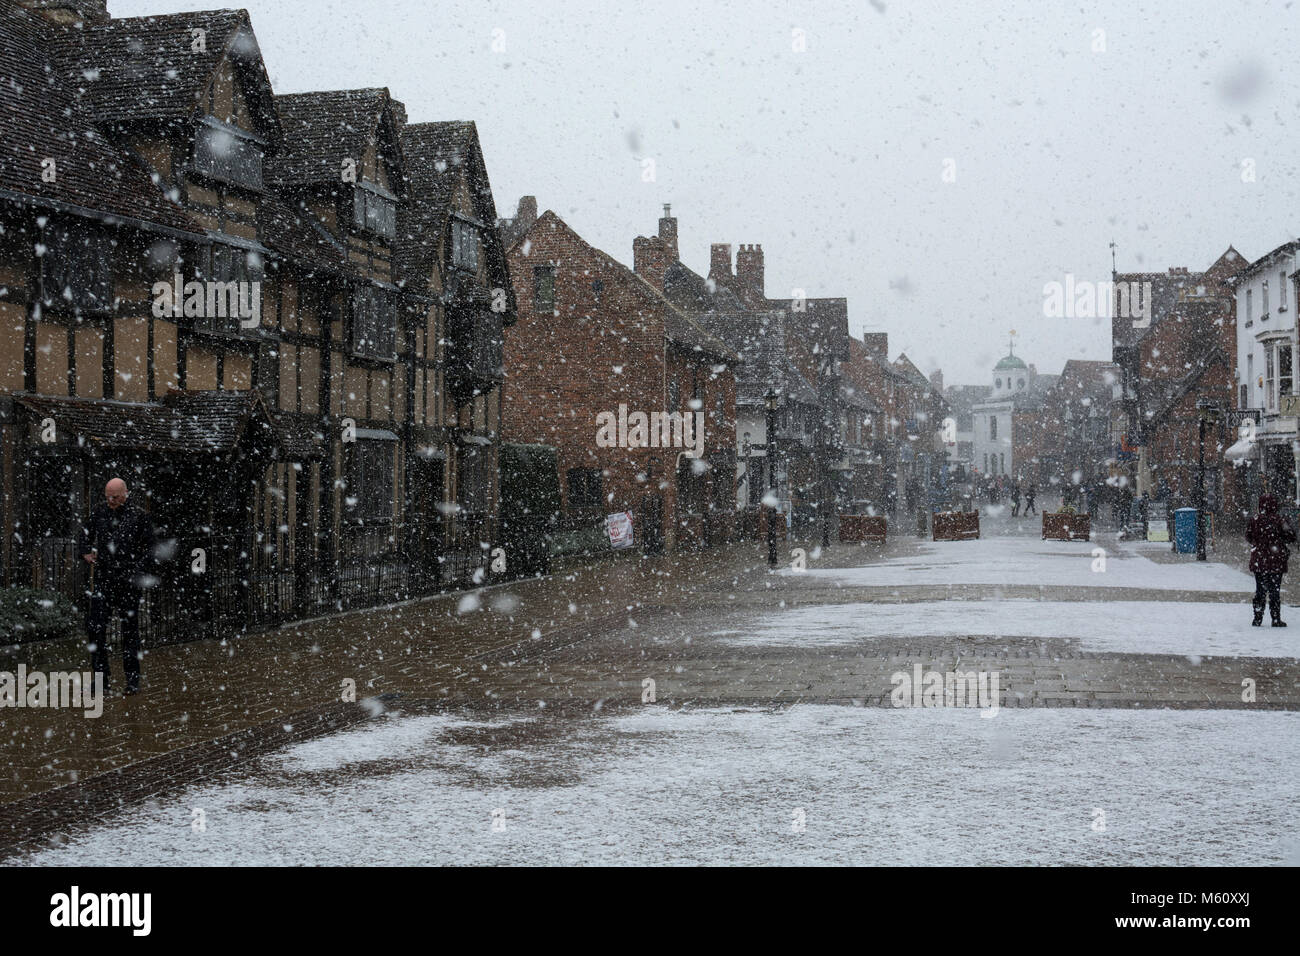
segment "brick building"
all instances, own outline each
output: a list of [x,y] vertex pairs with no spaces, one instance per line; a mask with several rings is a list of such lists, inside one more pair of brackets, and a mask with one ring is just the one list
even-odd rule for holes
[[[735,353],[666,299],[660,288],[585,241],[554,212],[547,211],[530,223],[526,201],[521,214],[504,226],[513,239],[508,255],[520,320],[505,334],[504,434],[512,442],[547,444],[558,449],[562,499],[573,527],[592,527],[610,513],[632,511],[638,540],[653,548],[659,543],[678,550],[726,540],[733,533],[735,456]],[[702,434],[673,430],[681,420],[702,422]],[[660,415],[672,416],[667,427],[654,427]],[[646,416],[644,435],[637,431],[639,416]],[[601,432],[612,420],[615,431]]]
[[[634,270],[740,357],[737,373],[737,424],[734,441],[738,506],[756,508],[771,479],[770,447],[777,450],[778,497],[782,507],[803,523],[843,505],[851,480],[846,477],[845,437],[849,413],[841,387],[842,364],[849,359],[847,301],[842,298],[821,298],[799,295],[786,299],[769,298],[766,293],[764,252],[760,244],[741,244],[733,261],[731,244],[711,244],[709,275],[703,277],[680,261],[677,220],[666,206],[656,235],[634,239]],[[777,433],[770,442],[766,431],[766,402],[769,392],[778,396]]]
[[[1225,497],[1236,498],[1235,475],[1221,463],[1230,430],[1235,432],[1235,386],[1234,357],[1236,353],[1235,305],[1231,281],[1248,263],[1230,246],[1205,272],[1191,272],[1186,268],[1172,268],[1166,273],[1118,273],[1113,277],[1116,287],[1112,321],[1112,350],[1119,377],[1117,474],[1139,496],[1144,492],[1180,505],[1195,503],[1198,476],[1199,424],[1198,402],[1212,402],[1226,413],[1223,421],[1211,429],[1213,447],[1206,452],[1206,479],[1210,510],[1221,511]],[[1145,304],[1144,315],[1135,318],[1120,297],[1121,289],[1134,289]]]

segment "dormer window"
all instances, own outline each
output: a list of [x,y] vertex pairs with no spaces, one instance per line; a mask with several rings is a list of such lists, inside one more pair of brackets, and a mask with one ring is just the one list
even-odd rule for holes
[[196,172],[208,177],[259,191],[263,184],[263,140],[237,126],[222,122],[211,115],[200,119],[195,136],[193,165]]
[[478,267],[479,251],[479,232],[471,223],[458,219],[453,218],[451,225],[452,255],[452,265],[470,271],[476,271]]
[[396,235],[396,197],[379,187],[369,183],[358,183],[355,188],[353,198],[353,224],[359,230],[392,240]]

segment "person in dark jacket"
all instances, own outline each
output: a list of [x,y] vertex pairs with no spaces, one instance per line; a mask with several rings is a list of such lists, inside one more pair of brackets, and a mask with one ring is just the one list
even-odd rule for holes
[[1018,516],[1021,504],[1021,490],[1018,480],[1013,480],[1010,493],[1013,507],[1011,514],[1014,517]]
[[1031,513],[1038,514],[1035,507],[1036,489],[1036,485],[1032,481],[1029,485],[1025,494],[1025,506],[1024,515],[1027,516]]
[[149,515],[129,502],[127,486],[121,478],[113,478],[105,487],[106,501],[95,507],[81,531],[79,552],[90,567],[90,607],[88,617],[89,646],[94,670],[103,673],[105,689],[109,684],[110,671],[107,644],[108,625],[115,615],[121,618],[122,651],[127,695],[138,694],[141,674],[139,618],[143,579],[150,571],[154,545],[154,530]]
[[1246,536],[1251,547],[1249,569],[1255,575],[1256,589],[1252,604],[1254,613],[1253,626],[1261,626],[1266,598],[1274,628],[1287,626],[1281,619],[1280,583],[1288,568],[1289,552],[1288,543],[1296,542],[1296,535],[1278,513],[1278,501],[1274,496],[1265,494],[1259,498],[1259,512],[1248,524]]

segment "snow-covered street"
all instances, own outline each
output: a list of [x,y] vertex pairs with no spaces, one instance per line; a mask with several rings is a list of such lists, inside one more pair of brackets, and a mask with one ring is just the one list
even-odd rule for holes
[[[676,605],[663,581],[659,600],[604,619],[577,641],[528,640],[434,678],[402,665],[375,717],[355,727],[269,752],[139,807],[63,833],[59,842],[18,859],[35,864],[788,863],[1018,864],[1296,864],[1299,813],[1290,797],[1300,776],[1297,638],[1288,629],[1250,628],[1241,572],[1220,563],[1162,563],[1116,542],[1047,543],[1023,532],[968,542],[901,541],[884,556],[843,548],[813,555],[813,571],[706,576]],[[900,708],[891,693],[916,672],[993,676],[999,692],[992,702],[917,698]],[[506,588],[455,612],[460,619],[503,614],[520,600]],[[1008,597],[997,583],[1023,572],[1043,597]],[[419,608],[386,611],[392,630],[407,634]],[[1125,600],[1102,600],[1123,580]],[[1098,547],[1108,554],[1105,570],[1093,570]],[[564,593],[577,582],[539,583]]]
[[[1006,712],[989,721],[970,711],[797,706],[781,711],[742,709],[664,710],[562,721],[537,716],[483,722],[441,715],[384,717],[370,727],[298,746],[223,783],[192,787],[173,799],[136,809],[129,820],[28,858],[33,864],[192,865],[652,864],[1073,865],[1300,864],[1299,815],[1293,796],[1300,751],[1300,716],[1294,713],[1070,711]],[[205,829],[194,831],[195,811],[202,811]]]

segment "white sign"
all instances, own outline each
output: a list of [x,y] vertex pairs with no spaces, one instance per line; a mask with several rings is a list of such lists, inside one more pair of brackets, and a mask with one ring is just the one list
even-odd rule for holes
[[633,516],[631,512],[626,511],[607,516],[606,523],[606,528],[612,548],[617,549],[633,547]]

